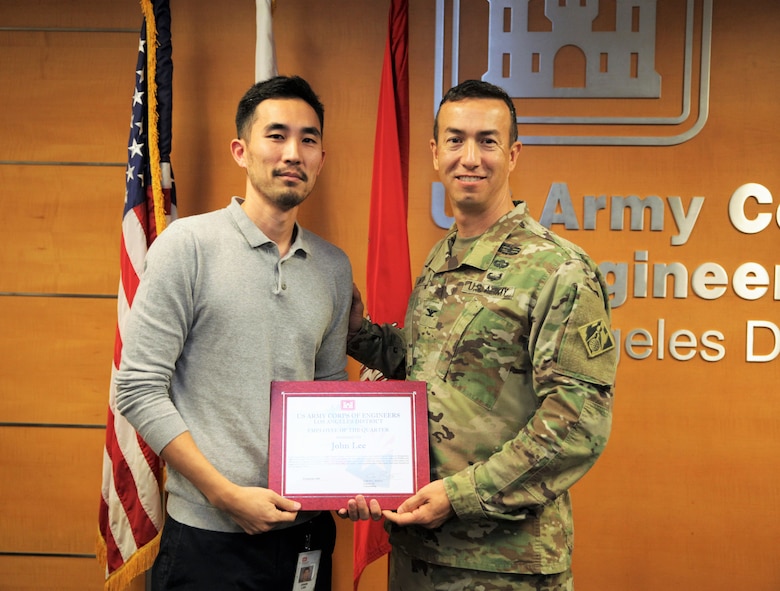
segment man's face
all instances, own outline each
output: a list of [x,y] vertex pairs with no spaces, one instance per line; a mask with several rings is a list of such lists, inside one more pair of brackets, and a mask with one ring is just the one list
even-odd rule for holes
[[251,189],[266,201],[285,211],[297,206],[305,200],[312,190],[324,162],[321,127],[316,112],[305,101],[298,99],[267,99],[257,106],[248,137],[234,142],[233,155],[239,165],[246,168]]
[[431,141],[434,168],[438,171],[440,178],[453,205],[465,213],[480,213],[509,197],[509,175],[515,166],[521,146],[519,142],[510,142],[510,113],[504,102],[498,99],[466,99],[441,105],[438,116],[438,137]]

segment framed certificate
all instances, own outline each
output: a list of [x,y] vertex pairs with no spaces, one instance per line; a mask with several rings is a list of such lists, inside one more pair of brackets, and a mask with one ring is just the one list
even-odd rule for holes
[[388,381],[324,381],[272,382],[269,449],[269,487],[283,496],[300,502],[303,510],[338,510],[358,494],[377,499],[384,509],[394,509],[404,500],[430,481],[429,466],[426,382]]

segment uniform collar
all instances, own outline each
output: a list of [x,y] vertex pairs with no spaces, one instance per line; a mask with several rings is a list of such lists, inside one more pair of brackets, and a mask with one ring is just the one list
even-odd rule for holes
[[497,256],[502,245],[515,229],[520,221],[528,216],[528,208],[526,202],[518,201],[513,210],[500,218],[480,236],[467,252],[461,261],[449,255],[451,246],[457,236],[457,228],[455,224],[451,227],[431,261],[430,266],[435,272],[450,271],[463,266],[467,266],[487,271]]

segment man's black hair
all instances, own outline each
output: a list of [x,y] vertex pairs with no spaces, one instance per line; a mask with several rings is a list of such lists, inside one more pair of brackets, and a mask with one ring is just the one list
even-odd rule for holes
[[[509,129],[510,135],[510,143],[517,141],[518,135],[516,110],[513,102],[507,93],[501,88],[491,83],[480,80],[467,80],[451,88],[444,96],[439,105],[439,112],[443,104],[450,102],[456,102],[468,99],[495,99],[502,100],[508,107],[511,120]],[[433,134],[434,140],[438,142],[438,110],[434,121]]]
[[301,99],[311,106],[316,113],[319,119],[321,131],[324,126],[324,108],[320,100],[307,81],[298,76],[277,76],[254,84],[239,101],[235,120],[237,133],[239,138],[245,137],[248,132],[254,117],[256,107],[265,100],[272,99]]

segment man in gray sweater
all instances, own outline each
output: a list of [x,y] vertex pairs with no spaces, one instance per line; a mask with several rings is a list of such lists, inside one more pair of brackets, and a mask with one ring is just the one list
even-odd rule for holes
[[278,77],[254,85],[241,100],[236,114],[237,138],[231,142],[232,157],[247,174],[245,197],[234,197],[225,209],[177,220],[157,238],[147,254],[143,276],[124,330],[122,360],[116,378],[117,408],[167,464],[167,516],[158,557],[152,571],[152,589],[214,590],[235,588],[273,591],[292,588],[300,552],[321,550],[315,590],[329,590],[335,531],[332,514],[301,512],[300,505],[267,488],[270,381],[275,380],[346,380],[346,334],[352,290],[351,266],[344,252],[296,224],[298,207],[311,192],[324,161],[322,103],[301,77]]

